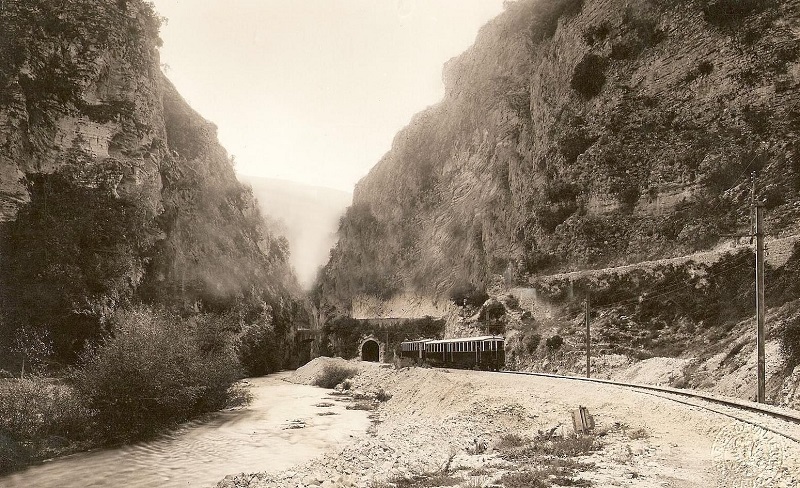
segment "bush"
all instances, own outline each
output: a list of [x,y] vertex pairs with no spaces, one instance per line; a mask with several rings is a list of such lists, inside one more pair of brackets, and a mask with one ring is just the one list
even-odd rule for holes
[[547,348],[551,351],[555,351],[561,348],[564,342],[563,338],[559,334],[551,337],[546,340],[546,344]]
[[71,386],[38,377],[31,377],[24,379],[4,381],[0,386],[0,431],[20,440],[29,441],[55,436],[77,439],[85,436],[89,413],[80,394]]
[[109,440],[118,439],[125,440],[151,434],[168,425],[191,418],[199,414],[224,408],[227,402],[228,390],[241,375],[240,367],[230,345],[210,351],[203,351],[196,331],[179,318],[161,315],[143,307],[115,314],[112,332],[104,337],[98,347],[84,354],[83,365],[76,375],[78,389],[86,396],[89,407],[97,411],[98,428]]
[[780,337],[780,344],[781,350],[784,355],[789,366],[794,367],[800,364],[800,316],[795,316],[784,324]]
[[500,479],[500,483],[507,488],[546,488],[551,485],[548,483],[546,475],[536,471],[519,471],[521,472],[504,473]]
[[530,439],[524,437],[513,433],[502,434],[496,448],[500,450],[515,448],[521,447],[529,443]]
[[492,299],[486,303],[486,304],[481,310],[479,314],[479,320],[489,322],[496,322],[506,315],[506,307],[499,301]]
[[506,307],[510,310],[518,310],[520,307],[520,303],[519,298],[514,295],[510,294],[508,294],[505,299],[505,301]]
[[30,463],[36,460],[52,457],[57,454],[73,451],[72,442],[81,441],[89,437],[88,427],[91,423],[91,413],[86,407],[82,397],[73,387],[34,376],[18,380],[7,380],[0,382],[0,474]]
[[264,322],[247,325],[239,336],[236,343],[236,350],[239,360],[249,376],[259,376],[274,372],[281,369],[280,359],[277,352],[279,350],[276,335],[271,325]]
[[541,341],[541,336],[537,333],[531,332],[525,334],[524,339],[524,343],[526,351],[530,354],[535,353]]
[[388,393],[382,388],[380,388],[377,392],[375,396],[375,399],[379,402],[385,402],[391,399],[392,395]]
[[731,27],[739,23],[746,17],[754,13],[762,11],[773,2],[770,0],[715,0],[708,3],[703,9],[704,17],[707,22],[718,27]]
[[575,90],[585,98],[589,99],[599,94],[605,82],[605,71],[607,64],[607,60],[600,56],[593,54],[587,54],[575,67],[570,83],[571,88]]
[[358,371],[355,367],[338,364],[326,364],[320,374],[315,379],[313,384],[323,388],[333,388],[347,379],[352,378],[357,375]]
[[481,289],[470,283],[460,283],[452,287],[449,294],[450,299],[458,306],[462,306],[465,304],[472,307],[480,307],[489,297],[485,290]]

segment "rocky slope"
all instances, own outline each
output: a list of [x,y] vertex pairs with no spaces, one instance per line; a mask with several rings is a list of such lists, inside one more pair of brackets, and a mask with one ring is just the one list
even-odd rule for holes
[[288,244],[265,227],[251,192],[237,181],[228,156],[217,140],[215,126],[191,109],[161,72],[158,52],[160,20],[149,2],[138,0],[3,1],[0,5],[0,157],[0,218],[3,240],[0,258],[2,325],[7,330],[44,327],[61,332],[63,349],[73,349],[119,307],[138,300],[189,310],[224,311],[249,296],[252,302],[275,301],[297,288],[287,263]]
[[446,94],[442,102],[417,115],[396,137],[391,150],[356,187],[353,204],[339,229],[340,239],[320,282],[329,301],[345,311],[360,293],[386,299],[405,290],[444,297],[454,285],[528,284],[537,275],[565,270],[613,265],[684,254],[711,246],[747,224],[751,172],[758,171],[758,197],[765,200],[770,232],[796,231],[800,184],[800,149],[797,144],[800,91],[800,3],[795,0],[569,0],[549,1],[522,0],[508,3],[505,12],[482,29],[473,47],[444,66]]

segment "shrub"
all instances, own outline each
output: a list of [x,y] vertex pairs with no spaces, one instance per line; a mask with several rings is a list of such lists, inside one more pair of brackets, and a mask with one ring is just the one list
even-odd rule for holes
[[515,448],[523,446],[529,443],[531,441],[529,439],[513,433],[508,433],[501,436],[496,448],[501,450]]
[[650,437],[650,433],[646,429],[642,428],[638,428],[627,433],[628,438],[633,440],[646,439]]
[[492,299],[482,308],[479,314],[479,320],[490,322],[495,321],[495,322],[501,318],[506,315],[506,309],[504,305],[500,302],[496,300]]
[[4,381],[0,387],[0,430],[14,438],[27,441],[42,439],[52,435],[75,439],[85,436],[89,413],[80,394],[71,386],[38,377],[31,377],[24,379]]
[[561,458],[574,457],[584,455],[597,450],[600,446],[597,440],[594,436],[586,435],[573,435],[575,436],[554,437],[549,442],[545,442],[540,445],[544,453]]
[[260,322],[245,327],[236,340],[236,350],[238,358],[249,376],[259,376],[280,370],[280,358],[277,352],[279,350],[277,338],[272,326],[265,322]]
[[541,335],[534,333],[527,333],[524,338],[525,348],[529,354],[533,354],[537,349],[541,341]]
[[582,38],[588,45],[593,46],[597,43],[603,42],[608,36],[610,32],[610,28],[607,22],[602,22],[601,24],[589,26],[583,33]]
[[485,290],[481,289],[470,283],[460,283],[452,287],[449,294],[450,300],[460,307],[466,303],[468,306],[477,307],[481,306],[489,297]]
[[547,348],[551,351],[555,351],[561,348],[564,342],[563,338],[559,334],[551,337],[546,340],[546,344]]
[[746,17],[754,13],[760,12],[770,4],[772,0],[713,0],[706,5],[703,9],[704,17],[707,22],[718,27],[731,27],[740,22]]
[[42,458],[51,457],[55,454],[72,450],[70,442],[81,441],[89,437],[88,427],[91,422],[91,412],[86,408],[82,396],[73,388],[68,385],[33,376],[25,379],[0,381],[0,474]]
[[377,393],[376,392],[375,399],[379,402],[385,402],[391,399],[392,395],[388,393],[382,388],[380,388]]
[[346,408],[348,410],[357,410],[370,411],[375,410],[376,406],[372,401],[361,400],[347,405]]
[[89,406],[97,411],[98,427],[110,439],[129,439],[151,434],[166,426],[206,412],[223,408],[227,402],[229,388],[241,375],[241,370],[230,345],[218,351],[202,351],[195,331],[179,318],[157,314],[146,308],[142,308],[116,313],[111,334],[106,335],[98,346],[84,354],[82,366],[76,376],[78,389],[86,396]]
[[355,377],[359,371],[355,367],[338,364],[326,364],[323,368],[322,372],[315,378],[314,385],[324,388],[333,388],[340,383],[347,379]]
[[499,482],[506,488],[546,488],[550,486],[547,480],[547,476],[537,471],[519,471],[521,472],[504,473]]
[[782,353],[785,355],[787,363],[792,367],[800,365],[800,315],[798,315],[789,320],[785,323],[780,336],[780,345]]
[[595,54],[587,54],[575,67],[570,83],[571,88],[575,90],[585,98],[590,99],[599,94],[606,80],[605,71],[608,61],[604,58]]
[[505,301],[506,307],[510,310],[518,310],[520,306],[520,303],[519,298],[514,295],[510,294],[508,294],[505,299]]

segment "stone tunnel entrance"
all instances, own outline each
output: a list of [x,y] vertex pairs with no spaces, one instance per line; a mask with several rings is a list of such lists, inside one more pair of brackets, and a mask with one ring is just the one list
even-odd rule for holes
[[372,339],[368,339],[362,344],[361,349],[361,359],[364,361],[375,362],[379,362],[380,358],[380,347],[377,341]]

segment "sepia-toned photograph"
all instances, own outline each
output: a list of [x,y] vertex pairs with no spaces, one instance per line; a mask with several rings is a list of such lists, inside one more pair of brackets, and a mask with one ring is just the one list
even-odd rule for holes
[[0,488],[800,488],[800,0],[0,0]]

